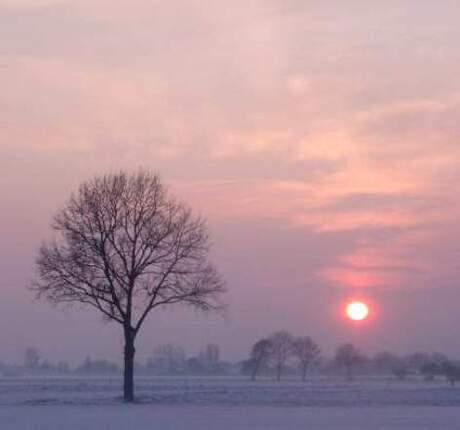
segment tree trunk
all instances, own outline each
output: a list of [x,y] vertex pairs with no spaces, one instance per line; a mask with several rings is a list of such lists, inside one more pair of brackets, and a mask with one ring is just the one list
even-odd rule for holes
[[124,402],[134,402],[134,355],[135,357],[134,336],[132,329],[125,329],[125,337],[124,360]]
[[353,379],[352,372],[352,366],[350,365],[346,365],[346,378],[349,382],[350,381]]
[[307,365],[303,365],[302,370],[302,381],[304,382],[306,381],[307,373]]
[[279,382],[281,380],[282,366],[280,365],[277,366],[277,371],[276,380]]
[[258,370],[258,365],[255,365],[251,373],[251,380],[254,381],[255,381]]

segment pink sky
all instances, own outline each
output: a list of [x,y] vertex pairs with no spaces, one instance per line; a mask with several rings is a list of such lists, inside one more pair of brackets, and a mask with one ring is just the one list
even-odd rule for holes
[[[50,357],[115,356],[122,342],[116,328],[99,324],[99,316],[79,310],[65,314],[33,301],[25,286],[32,275],[34,253],[41,240],[49,235],[49,218],[81,181],[106,171],[144,167],[158,171],[174,191],[207,217],[214,240],[214,258],[228,281],[230,311],[226,317],[198,318],[183,310],[152,317],[139,349],[146,355],[155,344],[169,340],[186,345],[191,353],[208,340],[219,342],[229,358],[241,357],[254,340],[279,328],[314,336],[327,351],[349,338],[370,352],[380,349],[445,351],[460,355],[460,346],[450,342],[460,308],[458,285],[460,277],[460,207],[457,194],[460,183],[460,80],[459,26],[460,8],[457,1],[397,0],[384,2],[325,0],[206,1],[2,0],[0,4],[1,167],[0,258],[1,287],[0,324],[12,329],[0,332],[0,361],[19,359],[25,346],[38,345]],[[364,297],[376,305],[376,318],[359,329],[343,323],[339,315],[344,298]]]

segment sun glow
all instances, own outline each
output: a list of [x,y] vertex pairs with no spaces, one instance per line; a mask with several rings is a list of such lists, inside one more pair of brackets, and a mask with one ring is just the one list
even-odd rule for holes
[[365,303],[361,302],[352,302],[347,305],[346,309],[346,313],[349,318],[355,321],[361,321],[367,318],[369,314],[369,309],[367,305]]

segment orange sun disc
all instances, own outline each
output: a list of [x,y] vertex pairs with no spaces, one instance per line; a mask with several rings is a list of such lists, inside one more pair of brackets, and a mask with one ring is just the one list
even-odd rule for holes
[[346,313],[349,318],[355,321],[361,321],[367,318],[369,314],[369,309],[367,305],[365,303],[361,302],[352,302],[347,305],[346,309]]

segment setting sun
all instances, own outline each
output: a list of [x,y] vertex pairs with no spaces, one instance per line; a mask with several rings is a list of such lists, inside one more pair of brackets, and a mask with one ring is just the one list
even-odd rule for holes
[[359,302],[352,302],[347,305],[346,309],[346,313],[349,318],[355,321],[359,321],[363,320],[367,318],[369,313],[369,309],[367,305],[365,303]]

